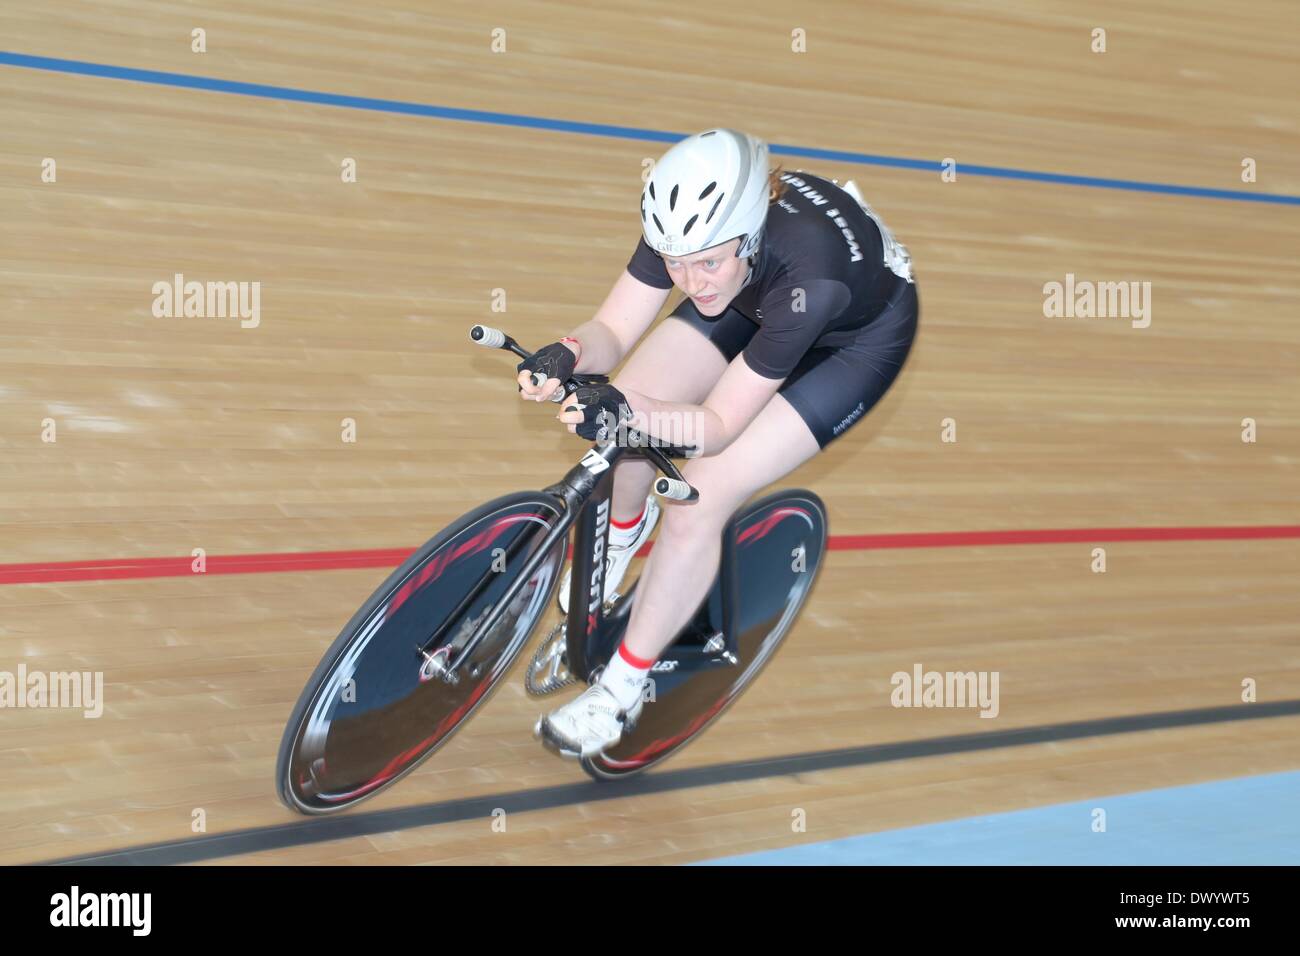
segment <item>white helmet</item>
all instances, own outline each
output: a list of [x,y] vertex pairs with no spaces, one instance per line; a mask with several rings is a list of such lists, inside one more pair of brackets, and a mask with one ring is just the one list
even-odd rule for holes
[[768,209],[768,147],[763,140],[731,129],[711,129],[681,141],[666,152],[656,165],[642,195],[643,232],[648,246],[664,254],[687,255],[742,237],[736,256],[748,257],[757,251]]

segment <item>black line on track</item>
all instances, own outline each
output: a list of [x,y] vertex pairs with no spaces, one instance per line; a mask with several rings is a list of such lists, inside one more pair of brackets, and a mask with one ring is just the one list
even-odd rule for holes
[[488,819],[495,808],[517,813],[780,776],[871,765],[895,761],[1192,726],[1300,715],[1300,699],[1125,716],[805,753],[712,765],[703,767],[652,772],[620,782],[600,783],[593,781],[445,801],[383,811],[344,813],[338,816],[297,820],[292,823],[197,837],[183,842],[166,842],[46,861],[45,865],[169,865],[184,864],[473,819]]

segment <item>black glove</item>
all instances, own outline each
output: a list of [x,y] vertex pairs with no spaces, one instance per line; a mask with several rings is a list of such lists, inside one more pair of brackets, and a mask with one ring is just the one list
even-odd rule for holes
[[622,393],[610,383],[592,386],[583,386],[574,391],[564,402],[563,411],[577,410],[574,404],[583,406],[583,422],[576,426],[576,434],[585,439],[596,441],[613,440],[618,427],[631,420],[633,413]]
[[573,375],[577,359],[572,350],[563,344],[556,342],[543,347],[518,364],[517,371],[540,372],[548,379],[558,379],[562,384]]

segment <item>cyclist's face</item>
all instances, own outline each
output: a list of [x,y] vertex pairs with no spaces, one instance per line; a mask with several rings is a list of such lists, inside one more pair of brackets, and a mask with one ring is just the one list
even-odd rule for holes
[[675,257],[664,253],[663,260],[673,283],[690,297],[701,314],[712,316],[720,315],[739,291],[749,273],[748,259],[737,258],[735,254],[741,240],[737,238],[725,243],[690,255]]

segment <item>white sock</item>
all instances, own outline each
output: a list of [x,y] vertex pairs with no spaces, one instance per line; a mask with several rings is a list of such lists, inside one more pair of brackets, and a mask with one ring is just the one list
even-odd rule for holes
[[648,513],[648,507],[642,509],[640,518],[635,525],[627,529],[621,529],[611,522],[609,529],[609,544],[625,548],[634,542],[643,529]]
[[641,697],[645,680],[653,663],[637,660],[628,660],[629,655],[622,643],[601,675],[599,682],[613,693],[620,706],[626,709],[631,709]]

